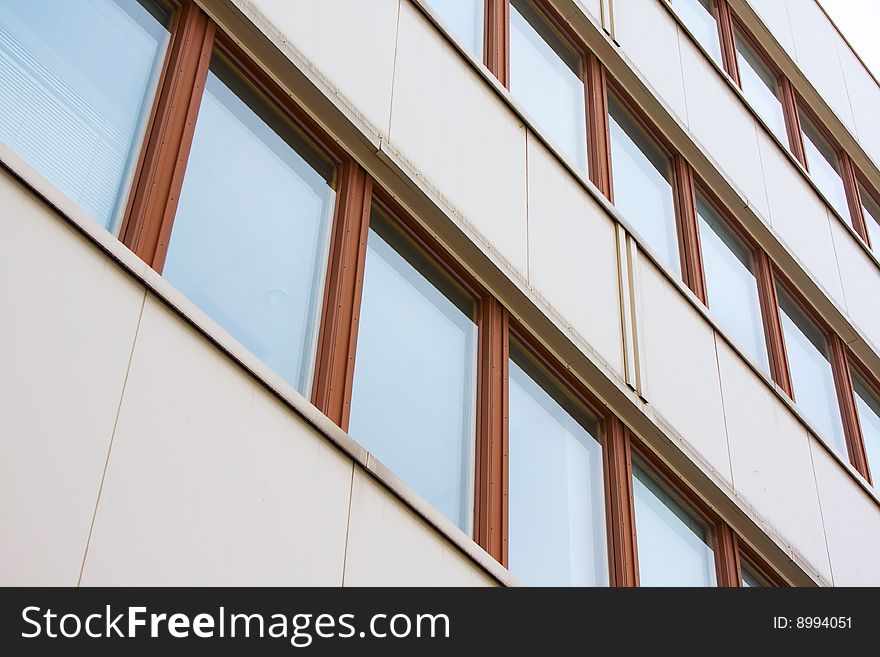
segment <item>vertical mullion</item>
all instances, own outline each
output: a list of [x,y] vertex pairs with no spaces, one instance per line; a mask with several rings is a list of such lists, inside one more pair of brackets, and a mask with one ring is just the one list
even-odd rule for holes
[[725,69],[732,80],[740,87],[741,83],[736,53],[735,34],[730,7],[725,0],[716,0],[717,16],[722,54],[722,61]]
[[485,63],[488,68],[505,87],[509,88],[510,79],[509,62],[510,58],[509,35],[509,0],[485,0],[486,4],[485,37],[484,41],[485,57]]
[[158,272],[162,270],[173,218],[183,180],[184,171],[192,142],[196,119],[207,74],[214,38],[215,25],[195,3],[189,2],[183,6],[177,23],[170,54],[168,68],[158,95],[155,119],[145,145],[145,154],[141,169],[132,188],[132,199],[122,236],[125,244]]
[[808,164],[803,143],[803,137],[797,100],[795,92],[789,80],[784,76],[779,76],[779,83],[783,97],[782,99],[783,111],[790,148],[792,153],[799,162],[808,170]]
[[860,192],[854,165],[849,156],[842,151],[839,157],[840,172],[844,184],[852,225],[854,229],[866,244],[870,244],[868,232],[862,208]]
[[865,479],[869,481],[867,458],[864,446],[858,418],[858,414],[845,345],[842,340],[835,332],[828,336],[829,354],[845,435],[850,462]]
[[621,587],[634,587],[639,585],[632,473],[631,450],[629,431],[621,421],[613,416],[605,418],[604,444],[606,489],[606,515],[609,535],[608,539],[610,556],[609,565],[611,585]]
[[717,583],[718,587],[741,587],[741,575],[738,544],[736,536],[732,529],[723,521],[719,521],[716,526],[717,537],[716,542],[716,563]]
[[589,53],[584,58],[586,105],[587,109],[588,161],[591,180],[610,202],[612,198],[610,138],[609,126],[606,70],[595,54]]
[[312,403],[344,430],[348,430],[354,369],[354,365],[372,199],[372,180],[363,168],[353,161],[349,160],[341,164],[333,224],[316,358],[316,367],[312,392]]
[[703,304],[707,304],[707,293],[700,244],[698,220],[696,209],[696,200],[692,169],[683,157],[677,154],[673,158],[674,197],[676,214],[678,219],[680,255],[685,282]]
[[493,297],[487,296],[482,300],[478,359],[479,363],[478,406],[474,537],[477,543],[506,568],[508,564],[508,372],[509,346],[509,317],[505,308]]
[[768,354],[772,377],[788,396],[793,399],[793,390],[786,352],[773,271],[773,266],[768,255],[762,249],[755,252],[757,264],[757,277],[759,296]]

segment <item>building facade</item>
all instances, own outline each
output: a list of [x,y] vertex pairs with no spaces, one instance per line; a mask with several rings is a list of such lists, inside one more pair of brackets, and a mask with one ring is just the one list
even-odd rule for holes
[[880,90],[880,86],[813,0],[11,0],[0,3],[0,387],[1,582],[6,585],[548,585],[843,586],[880,584]]

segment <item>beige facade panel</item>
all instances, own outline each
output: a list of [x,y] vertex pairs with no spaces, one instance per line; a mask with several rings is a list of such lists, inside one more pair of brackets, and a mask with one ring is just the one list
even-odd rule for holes
[[880,350],[880,309],[877,304],[880,299],[880,273],[876,264],[856,240],[858,239],[839,222],[832,220],[831,227],[834,248],[836,253],[845,292],[848,311],[854,322],[860,327],[868,341],[872,343],[874,350]]
[[83,585],[341,585],[352,466],[352,461],[317,435],[302,418],[287,409],[225,355],[151,295],[145,305],[83,575]]
[[787,5],[785,0],[747,0],[785,51],[794,59],[796,58],[794,43],[794,38],[792,34]]
[[786,0],[796,55],[797,64],[825,101],[852,134],[856,135],[856,130],[843,71],[837,52],[837,42],[842,39],[815,0]]
[[528,220],[529,242],[529,283],[559,311],[574,330],[581,336],[623,377],[623,339],[621,326],[616,243],[614,224],[592,196],[573,180],[570,174],[535,136],[528,135]]
[[431,529],[405,505],[387,492],[369,475],[356,467],[352,484],[351,509],[345,564],[344,586],[494,586],[494,581],[440,535]]
[[880,98],[880,86],[871,76],[849,47],[842,39],[838,39],[837,48],[853,113],[857,137],[861,146],[876,165],[880,167]]
[[640,351],[646,380],[644,395],[649,403],[683,436],[724,480],[731,482],[731,476],[713,329],[647,257],[638,258],[638,319],[641,335]]
[[621,46],[623,55],[628,58],[643,75],[659,96],[682,121],[687,123],[687,110],[679,47],[679,33],[677,24],[658,0],[617,0],[613,3],[616,31],[616,40]]
[[880,586],[880,562],[877,557],[880,552],[880,506],[866,495],[859,485],[855,483],[841,464],[834,459],[816,442],[812,441],[812,452],[827,540],[834,586]]
[[0,585],[40,585],[71,586],[77,583],[144,297],[144,289],[103,256],[2,169],[0,172],[0,305],[4,319],[0,324],[0,475],[0,523],[4,540],[0,541]]
[[680,47],[687,105],[687,113],[689,129],[708,155],[712,157],[746,198],[759,216],[769,221],[769,208],[763,173],[761,169],[757,133],[759,129],[755,118],[706,57],[688,37],[682,35]]
[[296,49],[300,51],[354,108],[381,134],[387,134],[390,112],[398,13],[400,0],[371,0],[367,2],[354,2],[350,0],[323,0],[319,2],[280,0],[250,0]]
[[511,265],[525,276],[527,268],[526,183],[526,130],[516,117],[424,16],[410,2],[402,2],[391,127],[391,145],[424,174],[426,179]]
[[718,361],[720,370],[734,490],[790,542],[791,546],[831,582],[831,575],[809,444],[811,440],[806,430],[785,405],[765,387],[759,378],[722,340],[718,340]]
[[836,257],[832,247],[830,222],[825,203],[803,178],[794,165],[764,131],[758,134],[760,160],[765,178],[772,226],[782,240],[824,289],[842,308],[846,308],[842,285]]

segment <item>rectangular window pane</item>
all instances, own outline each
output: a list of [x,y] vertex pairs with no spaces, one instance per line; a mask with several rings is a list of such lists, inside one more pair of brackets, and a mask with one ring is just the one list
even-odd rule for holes
[[864,218],[872,248],[875,252],[880,253],[880,206],[868,192],[860,185],[859,189]]
[[509,569],[524,583],[543,586],[595,586],[608,584],[608,567],[606,547],[602,446],[596,441],[597,423],[573,400],[518,346],[512,345],[509,366]]
[[510,7],[510,89],[512,94],[538,123],[540,127],[582,173],[587,174],[585,99],[581,57],[547,22],[528,0],[512,0]]
[[779,86],[776,74],[768,67],[741,35],[737,34],[735,40],[737,59],[742,91],[753,107],[771,130],[784,145],[789,146]]
[[830,445],[846,458],[847,452],[832,369],[828,357],[828,350],[825,336],[804,314],[781,288],[777,288],[785,345],[796,403]]
[[880,489],[880,399],[860,376],[853,374],[852,378],[861,431],[868,461],[869,471],[873,479],[874,487]]
[[722,64],[720,40],[716,18],[714,0],[673,0],[672,5],[676,13],[692,34],[718,64]]
[[638,126],[615,98],[608,96],[614,205],[633,225],[668,267],[677,273],[680,269],[669,159]]
[[762,370],[769,374],[769,366],[752,251],[735,236],[699,193],[697,196],[697,211],[699,219],[700,240],[708,297],[708,305],[722,326]]
[[428,0],[428,4],[447,25],[456,39],[457,39],[481,61],[483,60],[483,45],[485,14],[485,0]]
[[169,17],[159,4],[145,0],[94,0],[90,2],[61,2],[50,0],[3,0],[0,4],[0,139],[104,227],[117,232],[169,38]]
[[711,544],[711,532],[663,488],[642,466],[633,462],[633,485],[640,586],[689,586],[710,587],[716,584],[714,554]]
[[759,588],[768,587],[769,585],[762,576],[757,575],[755,571],[741,558],[742,588]]
[[470,533],[473,504],[477,331],[475,302],[430,263],[428,259],[374,211],[369,232],[356,356],[349,431],[355,439],[463,530]]
[[163,275],[230,333],[302,393],[308,392],[313,363],[330,224],[335,195],[332,185],[333,165],[316,155],[293,128],[231,69],[216,56],[210,67],[165,264]]
[[822,192],[841,216],[845,218],[849,217],[845,188],[840,174],[837,153],[821,135],[816,127],[801,113],[800,120],[804,138],[803,142],[810,176]]

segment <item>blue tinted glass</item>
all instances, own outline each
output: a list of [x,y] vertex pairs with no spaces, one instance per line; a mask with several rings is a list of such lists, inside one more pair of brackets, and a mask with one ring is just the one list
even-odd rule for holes
[[615,99],[609,96],[609,116],[614,204],[624,217],[632,223],[635,228],[666,265],[676,272],[680,270],[675,219],[668,158],[650,140]]
[[633,463],[633,485],[640,584],[644,586],[714,586],[716,581],[714,557],[709,530],[686,510],[638,464]]
[[208,76],[164,268],[163,275],[236,338],[301,392],[308,391],[313,361],[330,222],[334,198],[331,166],[316,156],[287,124],[220,62],[215,59]]
[[698,194],[697,199],[701,248],[707,289],[708,305],[722,326],[734,340],[761,369],[769,374],[769,363],[764,336],[757,283],[753,270],[752,253],[725,225],[703,198]]
[[796,403],[825,439],[842,455],[846,458],[847,452],[831,364],[828,359],[826,338],[782,289],[778,287],[777,292],[786,351]]
[[168,40],[167,17],[155,3],[132,0],[91,0],[87,3],[58,0],[1,0],[0,5],[0,139],[90,215],[110,230],[117,230]]
[[548,586],[587,586],[608,585],[606,546],[602,449],[596,438],[596,422],[549,379],[547,375],[516,346],[512,346],[509,367],[509,569],[525,584]]
[[474,303],[374,211],[368,241],[351,408],[349,432],[363,446],[462,529],[469,533],[473,506],[472,494],[475,423],[477,326],[474,320]]
[[510,8],[510,91],[537,122],[540,127],[582,173],[587,174],[585,100],[581,57],[548,24],[528,0],[512,0]]
[[485,16],[485,0],[428,0],[428,3],[449,27],[455,37],[463,43],[479,60],[483,60],[483,39]]

